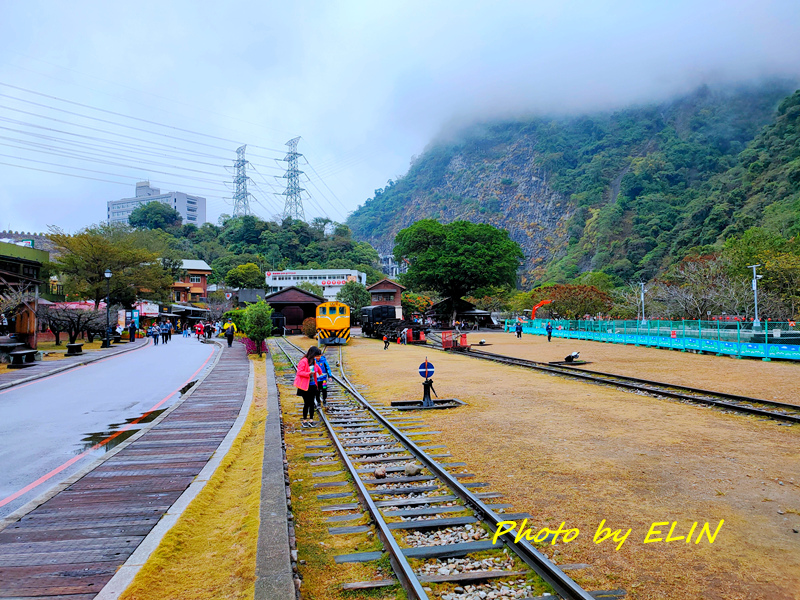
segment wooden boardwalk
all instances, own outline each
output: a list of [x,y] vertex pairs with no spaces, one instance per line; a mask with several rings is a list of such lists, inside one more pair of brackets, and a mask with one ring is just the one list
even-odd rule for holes
[[235,344],[232,349],[225,348],[219,362],[186,401],[140,438],[18,521],[0,532],[0,598],[87,600],[95,597],[202,469],[234,423],[245,398],[250,366],[243,344]]

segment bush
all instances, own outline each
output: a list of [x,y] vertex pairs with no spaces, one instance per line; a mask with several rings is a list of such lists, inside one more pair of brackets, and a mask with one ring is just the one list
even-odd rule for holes
[[244,323],[244,332],[247,336],[254,344],[257,351],[260,357],[263,351],[264,341],[271,335],[272,329],[272,309],[265,301],[261,300],[259,302],[249,305],[244,311],[245,316]]
[[258,347],[258,344],[249,338],[244,337],[240,339],[244,344],[248,355],[258,353],[260,357],[261,353],[267,351],[266,340],[261,340],[261,348]]
[[223,324],[229,317],[236,326],[238,332],[243,332],[245,328],[245,309],[234,309],[223,313],[222,320]]
[[313,317],[309,317],[304,320],[302,324],[302,332],[308,337],[313,339],[316,334],[316,319]]

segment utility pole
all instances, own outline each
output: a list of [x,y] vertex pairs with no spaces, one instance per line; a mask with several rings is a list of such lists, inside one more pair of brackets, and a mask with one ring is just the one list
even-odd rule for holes
[[233,200],[233,216],[236,217],[250,215],[249,198],[250,194],[248,193],[247,186],[248,178],[246,174],[246,165],[245,154],[246,144],[237,149],[237,158],[234,164],[235,169],[234,184],[235,189]]
[[642,315],[641,324],[645,326],[647,322],[645,316],[645,295],[644,297],[645,289],[645,284],[642,282],[640,282],[641,294],[641,317]]
[[303,172],[298,169],[298,158],[303,155],[297,152],[297,147],[300,137],[297,137],[290,140],[285,144],[289,149],[284,159],[287,163],[287,170],[284,176],[287,180],[286,188],[282,195],[286,196],[283,218],[305,221],[304,209],[302,203],[301,192],[305,191],[300,186],[299,176]]
[[760,328],[760,322],[758,314],[757,282],[762,276],[756,274],[756,268],[762,266],[760,263],[755,265],[748,265],[748,268],[752,268],[753,272],[752,287],[754,295],[754,300],[755,312],[753,324],[754,328]]

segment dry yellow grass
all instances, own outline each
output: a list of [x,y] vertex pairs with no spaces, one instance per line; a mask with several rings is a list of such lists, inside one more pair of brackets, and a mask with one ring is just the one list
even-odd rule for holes
[[790,384],[800,378],[800,362],[778,361],[765,362],[760,359],[739,359],[708,354],[701,355],[673,350],[579,340],[553,338],[549,344],[545,336],[525,335],[520,340],[510,333],[482,333],[469,334],[469,343],[476,344],[481,338],[491,344],[486,351],[545,362],[560,360],[573,351],[581,351],[581,358],[592,362],[587,369],[645,378],[765,399],[800,404],[800,396],[795,385]]
[[211,479],[164,538],[156,551],[121,597],[122,600],[153,600],[176,599],[184,600],[237,599],[252,598],[254,590],[256,546],[257,541],[267,393],[264,362],[251,357],[254,362],[256,382],[253,403],[242,429],[228,453]]
[[[800,535],[792,531],[800,526],[800,459],[800,428],[637,395],[419,347],[391,345],[386,352],[379,341],[354,338],[345,355],[356,382],[369,385],[366,395],[381,404],[393,399],[421,398],[422,389],[417,367],[426,356],[436,365],[435,387],[440,397],[458,397],[470,405],[453,411],[405,413],[424,420],[428,428],[443,431],[435,440],[446,444],[456,460],[467,461],[469,470],[504,494],[515,510],[531,512],[533,529],[561,524],[581,529],[575,542],[556,546],[558,563],[589,563],[592,567],[572,573],[588,589],[625,588],[631,598],[685,600],[698,598],[787,600],[800,597]],[[653,522],[677,522],[675,535],[683,535],[694,521],[716,524],[726,520],[714,544],[642,543]],[[725,381],[729,367],[752,368],[747,362],[635,348],[636,352],[658,352],[658,358],[692,359],[681,363],[682,375],[691,379],[696,360],[714,360],[701,377],[719,370],[716,381]],[[633,530],[619,552],[608,541],[597,545],[592,538],[602,518],[614,529]],[[600,343],[606,353],[601,370],[608,370],[615,350],[633,350]],[[570,341],[561,350],[552,349],[555,359],[587,343]],[[655,373],[646,365],[634,374],[651,378]],[[753,362],[767,372],[777,365]],[[661,379],[669,379],[669,372],[658,371]],[[796,388],[790,379],[782,385]],[[596,359],[594,347],[587,358]]]

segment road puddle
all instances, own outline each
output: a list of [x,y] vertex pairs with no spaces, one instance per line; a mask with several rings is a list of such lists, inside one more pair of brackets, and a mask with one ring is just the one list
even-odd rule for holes
[[75,453],[80,455],[80,453],[98,446],[96,449],[104,453],[110,451],[124,441],[132,436],[140,430],[142,425],[153,421],[167,409],[161,409],[144,413],[138,416],[127,419],[122,423],[111,424],[105,431],[86,434],[81,440],[80,446],[76,449]]

